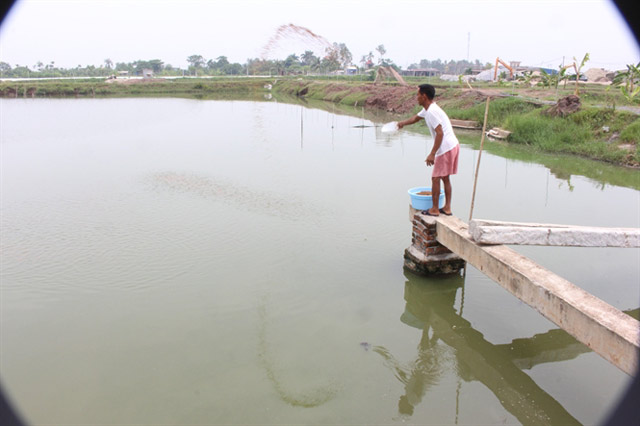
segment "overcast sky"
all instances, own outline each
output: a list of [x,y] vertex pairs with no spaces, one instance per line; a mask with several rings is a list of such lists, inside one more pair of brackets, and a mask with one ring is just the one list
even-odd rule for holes
[[[625,69],[627,64],[640,62],[640,51],[631,31],[610,0],[464,1],[444,0],[105,0],[17,0],[0,27],[0,61],[33,67],[38,61],[66,68],[90,65],[101,66],[107,58],[114,63],[158,59],[177,67],[187,67],[187,56],[198,54],[209,60],[224,55],[232,62],[245,63],[248,58],[260,57],[280,26],[290,24],[306,28],[330,42],[344,43],[350,49],[356,66],[362,57],[371,51],[377,56],[376,47],[382,43],[387,51],[385,56],[404,68],[423,59],[459,60],[464,59],[492,62],[498,57],[506,61],[521,61],[522,65],[556,68],[562,63],[571,63],[574,57],[579,61],[589,52],[591,60],[583,68]],[[289,53],[300,54],[309,49],[320,55],[322,48],[307,37],[291,35],[272,44],[267,57],[284,59]]]

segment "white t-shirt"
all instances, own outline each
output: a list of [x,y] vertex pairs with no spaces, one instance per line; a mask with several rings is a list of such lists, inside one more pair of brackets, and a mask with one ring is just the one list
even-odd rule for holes
[[440,147],[436,153],[436,156],[439,156],[454,148],[459,142],[453,131],[451,123],[445,112],[434,102],[430,104],[427,110],[423,108],[417,115],[420,117],[424,118],[431,135],[435,139],[435,129],[440,125],[442,126],[443,134],[443,139]]

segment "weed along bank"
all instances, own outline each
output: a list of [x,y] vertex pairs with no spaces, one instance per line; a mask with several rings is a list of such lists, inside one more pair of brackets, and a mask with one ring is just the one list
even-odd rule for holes
[[[478,229],[483,226],[493,227],[492,241],[500,241],[500,228],[504,228],[502,234],[505,242],[512,244],[559,245],[570,246],[606,246],[635,248],[640,247],[640,229],[599,229],[553,225],[508,223],[503,226],[498,222],[472,221],[473,235],[469,232],[469,226],[455,216],[428,216],[410,206],[410,215],[412,226],[411,246],[404,251],[404,268],[419,275],[435,276],[460,273],[467,262],[475,267],[519,299],[559,326],[602,357],[629,375],[634,376],[638,371],[638,355],[640,351],[640,323],[635,319],[518,253],[499,243],[487,244],[476,241],[479,236],[490,242]],[[520,230],[519,237],[514,237],[515,227]]]

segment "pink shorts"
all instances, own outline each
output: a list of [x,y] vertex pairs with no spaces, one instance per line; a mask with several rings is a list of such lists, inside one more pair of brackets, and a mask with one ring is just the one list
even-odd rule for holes
[[451,175],[457,173],[458,164],[459,148],[459,144],[454,147],[454,148],[439,156],[435,156],[434,167],[432,174],[432,177],[442,177]]

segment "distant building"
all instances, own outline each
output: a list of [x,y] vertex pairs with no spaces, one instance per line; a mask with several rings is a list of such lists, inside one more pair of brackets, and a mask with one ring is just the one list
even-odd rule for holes
[[145,78],[152,78],[153,76],[153,70],[151,69],[143,69],[142,74],[144,79]]
[[348,66],[347,68],[346,66],[345,73],[348,75],[356,75],[358,71],[358,68],[355,66]]
[[421,69],[416,69],[402,70],[401,73],[402,76],[406,76],[427,77],[437,77],[441,75],[441,71],[434,68],[423,68]]

